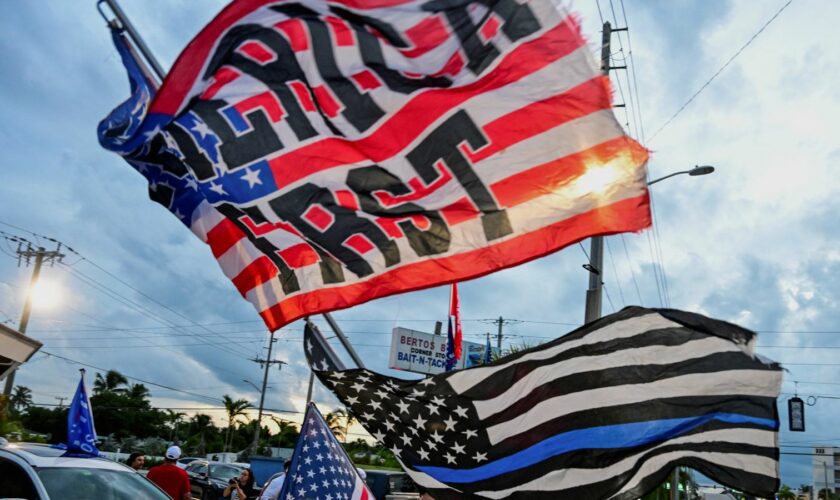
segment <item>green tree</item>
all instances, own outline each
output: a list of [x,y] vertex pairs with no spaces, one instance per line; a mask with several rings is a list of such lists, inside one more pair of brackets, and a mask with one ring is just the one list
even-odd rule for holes
[[783,484],[779,490],[777,496],[778,500],[795,500],[797,495],[788,485]]
[[833,490],[828,488],[824,488],[820,490],[819,491],[817,497],[818,499],[823,500],[835,500],[837,497],[833,491]]
[[151,394],[147,387],[143,383],[138,383],[129,385],[124,394],[130,399],[145,404],[149,404],[148,399],[150,398]]
[[127,378],[117,371],[113,370],[109,370],[104,377],[101,373],[97,373],[94,382],[94,394],[99,394],[109,392],[120,394],[127,392],[128,381]]
[[271,416],[271,420],[278,426],[278,432],[270,437],[269,441],[272,446],[284,448],[293,448],[297,441],[299,434],[299,429],[295,423]]
[[9,400],[10,409],[15,412],[19,413],[32,406],[32,393],[29,387],[17,385],[15,388]]
[[225,441],[224,450],[225,452],[229,451],[232,438],[232,432],[237,418],[241,416],[246,416],[246,409],[254,407],[247,400],[243,399],[233,400],[229,395],[225,394],[223,397],[223,402],[227,413],[228,423],[227,435]]

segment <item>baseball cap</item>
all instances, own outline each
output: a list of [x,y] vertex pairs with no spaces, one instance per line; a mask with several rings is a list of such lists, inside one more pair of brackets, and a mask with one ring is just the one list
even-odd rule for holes
[[181,449],[177,446],[174,445],[169,447],[166,451],[165,456],[166,458],[175,460],[181,457]]

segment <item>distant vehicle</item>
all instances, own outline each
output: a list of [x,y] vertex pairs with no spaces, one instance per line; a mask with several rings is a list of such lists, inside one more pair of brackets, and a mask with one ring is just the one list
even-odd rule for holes
[[215,462],[199,459],[190,463],[186,468],[189,478],[191,486],[191,492],[194,497],[198,497],[204,500],[216,500],[220,498],[230,479],[238,477],[244,468],[240,466],[219,462]]
[[191,463],[197,460],[201,460],[197,457],[185,457],[178,459],[176,462],[177,467],[184,469]]
[[168,500],[169,496],[152,483],[126,465],[100,457],[64,457],[66,451],[46,445],[30,443],[9,443],[0,437],[0,494],[5,498],[19,498],[43,500],[72,497],[120,500],[128,500],[140,498],[155,500]]
[[365,480],[371,491],[377,499],[385,499],[388,495],[392,495],[402,493],[417,493],[416,486],[408,474],[400,471],[392,471],[364,469],[366,476]]

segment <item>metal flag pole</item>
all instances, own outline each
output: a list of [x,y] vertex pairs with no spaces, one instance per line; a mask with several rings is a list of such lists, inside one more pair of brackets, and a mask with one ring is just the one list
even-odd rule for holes
[[[160,80],[162,82],[166,75],[166,73],[140,35],[118,4],[116,0],[98,0],[97,4],[97,8],[102,16],[111,28],[123,28],[129,36],[131,41],[135,44],[145,60],[148,64],[141,60],[137,60],[138,64],[148,73],[149,68],[146,66],[151,66],[151,68]],[[323,316],[359,368],[365,368],[364,364],[337,323],[329,313],[324,313]],[[115,26],[114,20],[109,20],[101,7],[102,3],[107,4],[119,23],[119,26]]]
[[[103,3],[107,4],[114,15],[119,22],[121,28],[125,30],[159,79],[162,82],[166,75],[166,73],[151,51],[119,5],[116,0],[98,0],[97,4],[97,8],[102,16],[107,22],[107,17],[100,7]],[[110,26],[113,21],[109,21]]]

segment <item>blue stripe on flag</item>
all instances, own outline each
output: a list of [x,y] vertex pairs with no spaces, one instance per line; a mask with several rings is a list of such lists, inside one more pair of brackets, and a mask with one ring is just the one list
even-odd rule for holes
[[777,421],[737,414],[716,412],[702,416],[611,425],[571,431],[555,435],[528,448],[511,455],[472,469],[464,469],[428,466],[420,466],[416,468],[442,482],[449,483],[468,483],[487,479],[506,473],[527,467],[561,454],[583,449],[627,448],[640,446],[677,437],[712,420],[736,424],[756,424],[776,430]]

